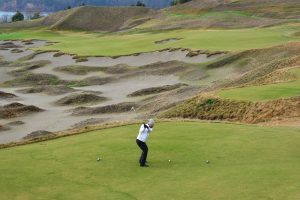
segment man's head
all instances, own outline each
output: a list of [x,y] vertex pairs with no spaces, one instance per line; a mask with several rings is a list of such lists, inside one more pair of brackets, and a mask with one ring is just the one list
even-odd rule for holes
[[155,123],[156,122],[152,119],[149,119],[148,124],[150,128],[153,128]]

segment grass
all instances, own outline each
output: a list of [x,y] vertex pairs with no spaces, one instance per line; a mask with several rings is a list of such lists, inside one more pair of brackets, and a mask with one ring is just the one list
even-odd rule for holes
[[[91,199],[162,199],[224,199],[232,199],[251,200],[255,199],[294,200],[299,199],[300,159],[300,140],[299,129],[266,127],[217,123],[183,122],[170,122],[168,123],[158,123],[148,142],[150,168],[139,168],[138,163],[138,158],[140,151],[135,143],[135,139],[139,125],[133,125],[90,132],[85,134],[29,145],[0,150],[0,200],[29,199],[51,199],[62,200]],[[103,159],[99,162],[95,162],[98,155]],[[206,164],[204,160],[210,160],[210,164]]]
[[256,86],[237,88],[225,90],[219,92],[219,97],[231,99],[240,100],[261,101],[270,100],[282,98],[286,98],[294,96],[299,96],[300,94],[300,68],[296,68],[289,71],[296,76],[296,80],[291,82],[283,83],[272,84],[268,85]]
[[164,13],[167,17],[183,19],[198,19],[217,18],[227,18],[244,17],[251,18],[251,17],[260,19],[257,17],[251,14],[246,12],[240,11],[228,10],[230,11],[211,11],[207,12],[203,11],[199,13],[193,13],[189,14],[185,13],[175,12],[165,11]]
[[[142,32],[112,33],[105,34],[101,33],[71,32],[66,32],[62,31],[58,32],[51,31],[44,29],[34,29],[20,30],[5,32],[0,35],[0,40],[9,39],[39,39],[57,42],[56,44],[39,48],[41,50],[58,50],[67,53],[76,54],[82,56],[90,56],[101,55],[105,56],[126,55],[135,53],[153,51],[168,48],[175,48],[180,47],[185,48],[210,50],[235,51],[257,48],[262,48],[269,47],[292,41],[300,41],[300,37],[293,37],[291,33],[299,31],[299,27],[294,28],[284,27],[280,27],[225,30],[205,30],[201,29],[193,30],[180,30],[164,31]],[[155,41],[171,38],[179,38],[184,39],[170,43],[155,45]]]

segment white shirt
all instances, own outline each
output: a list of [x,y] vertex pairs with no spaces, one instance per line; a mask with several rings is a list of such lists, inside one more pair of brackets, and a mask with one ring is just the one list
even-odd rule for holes
[[148,126],[150,125],[146,124],[144,125],[143,123],[140,128],[139,133],[137,137],[137,139],[143,142],[147,142],[146,141],[148,137],[150,132],[152,132],[153,129]]

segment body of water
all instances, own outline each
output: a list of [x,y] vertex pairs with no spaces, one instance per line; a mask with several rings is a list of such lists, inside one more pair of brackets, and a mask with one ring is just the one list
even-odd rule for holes
[[[17,12],[4,11],[0,11],[0,22],[11,22],[12,16]],[[30,13],[28,13],[22,12],[23,15],[24,13],[25,20],[27,20],[31,18],[33,16],[34,12]],[[46,16],[50,14],[48,13],[43,12],[39,14],[42,16]]]

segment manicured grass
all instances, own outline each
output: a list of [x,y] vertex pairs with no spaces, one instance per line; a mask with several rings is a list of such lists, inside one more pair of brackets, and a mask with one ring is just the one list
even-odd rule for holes
[[295,96],[299,96],[300,94],[300,68],[296,68],[289,71],[295,75],[297,79],[294,81],[283,83],[274,84],[258,86],[246,87],[230,89],[221,91],[219,94],[222,98],[227,98],[231,99],[242,100],[259,101],[270,100]]
[[[225,200],[229,199],[250,200],[256,199],[293,200],[299,199],[300,195],[300,156],[300,140],[299,129],[252,126],[217,123],[183,122],[172,122],[168,123],[158,123],[148,142],[150,168],[139,168],[138,163],[138,158],[140,151],[135,143],[135,139],[139,125],[133,125],[96,131],[85,134],[35,144],[0,150],[0,200],[28,199],[32,200],[39,199],[73,200],[92,199],[161,199],[201,199],[210,200],[221,199]],[[103,159],[99,162],[95,161],[98,156]],[[210,160],[210,164],[205,164],[206,160]]]
[[[11,31],[0,34],[0,40],[7,39],[41,39],[59,42],[59,43],[53,45],[39,48],[43,50],[59,50],[68,53],[72,53],[80,55],[102,55],[107,56],[132,54],[134,53],[151,51],[173,47],[178,47],[196,49],[234,51],[268,47],[292,41],[300,41],[300,37],[292,37],[290,33],[298,30],[279,27],[274,27],[272,28],[238,29],[232,30],[178,30],[168,31],[146,32],[137,32],[117,33],[103,34],[95,33],[73,32],[54,32],[43,29]],[[155,42],[166,38],[184,38],[182,39],[171,43],[161,44],[155,44]]]

